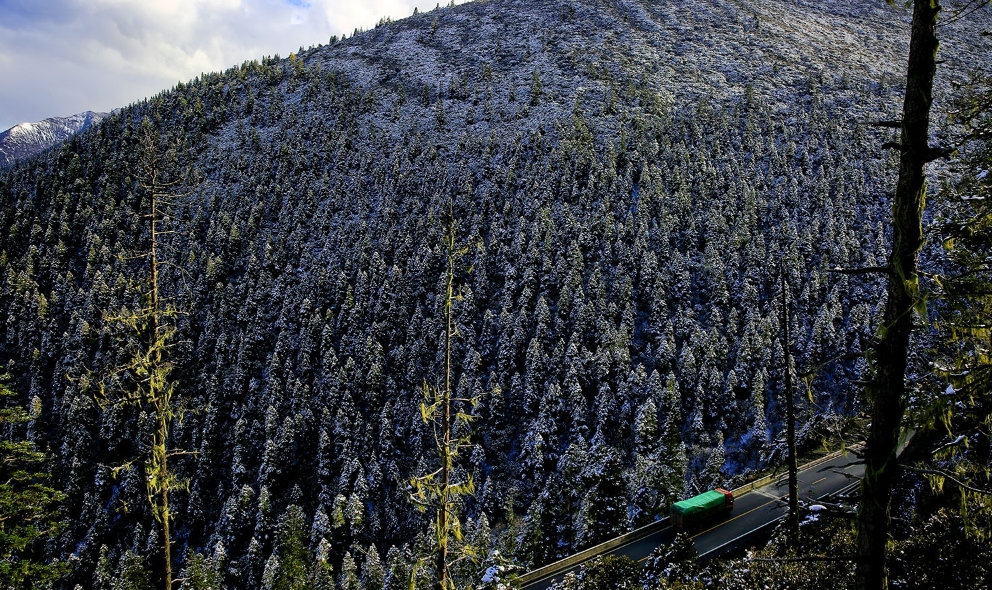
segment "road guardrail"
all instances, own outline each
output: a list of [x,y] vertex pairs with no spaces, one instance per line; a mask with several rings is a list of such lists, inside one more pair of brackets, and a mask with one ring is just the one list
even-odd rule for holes
[[637,541],[667,527],[669,519],[665,517],[640,528],[609,540],[527,573],[517,579],[522,586],[547,578],[596,556]]
[[[736,498],[757,488],[776,482],[780,481],[788,477],[788,472],[776,472],[763,477],[737,488],[731,490],[735,498]],[[865,443],[857,443],[841,450],[835,451],[807,463],[798,467],[798,470],[804,470],[829,461],[847,452],[855,451],[863,447]]]

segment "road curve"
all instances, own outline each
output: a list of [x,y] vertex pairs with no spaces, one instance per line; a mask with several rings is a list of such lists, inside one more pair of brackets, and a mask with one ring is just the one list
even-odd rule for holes
[[[778,480],[735,497],[734,510],[722,520],[701,531],[694,532],[693,537],[697,551],[701,557],[712,557],[728,549],[738,541],[757,530],[785,516],[787,511],[788,478],[784,474]],[[855,482],[863,475],[864,468],[851,453],[842,453],[826,461],[813,463],[799,471],[799,487],[800,497],[806,499],[820,499],[835,493]],[[675,533],[673,527],[667,526],[649,535],[603,553],[605,555],[623,555],[639,562],[644,561],[656,547],[674,541]],[[581,562],[568,568],[551,572],[522,586],[525,590],[546,590],[553,582],[581,566]]]

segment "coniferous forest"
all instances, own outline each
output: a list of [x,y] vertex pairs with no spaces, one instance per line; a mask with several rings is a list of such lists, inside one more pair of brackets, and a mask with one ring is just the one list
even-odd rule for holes
[[[883,277],[829,271],[886,265],[898,151],[882,148],[898,136],[877,122],[900,118],[911,12],[876,2],[819,2],[482,0],[413,15],[282,57],[268,57],[196,78],[119,111],[58,147],[0,170],[0,371],[24,419],[0,429],[4,440],[27,440],[47,456],[45,485],[56,491],[59,526],[30,547],[34,559],[63,562],[53,588],[161,588],[163,535],[147,466],[161,449],[171,471],[157,484],[169,489],[174,588],[391,588],[431,585],[434,514],[411,501],[413,481],[440,468],[435,421],[423,419],[424,390],[441,391],[448,380],[458,450],[450,476],[473,484],[453,501],[460,523],[459,546],[478,548],[451,570],[460,587],[497,588],[510,574],[548,563],[664,516],[670,503],[711,488],[738,484],[783,461],[785,423],[781,296],[782,274],[791,298],[792,353],[799,381],[798,445],[808,451],[825,440],[858,442],[845,428],[866,413],[867,351],[886,305]],[[992,57],[987,10],[944,24],[933,135],[951,134],[952,90]],[[948,385],[932,375],[941,336],[935,321],[914,335],[910,374],[919,400]],[[938,196],[927,211],[923,269],[936,274],[951,265],[936,229],[959,213]],[[167,380],[169,421],[159,424],[157,406],[128,386]],[[948,188],[963,172],[952,163],[932,168],[932,189]],[[926,496],[923,476],[900,495]]]

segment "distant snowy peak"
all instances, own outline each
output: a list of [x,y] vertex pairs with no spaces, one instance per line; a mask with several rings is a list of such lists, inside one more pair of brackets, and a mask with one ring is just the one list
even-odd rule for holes
[[57,117],[49,118],[37,123],[22,123],[0,133],[0,165],[8,165],[18,160],[26,158],[62,143],[74,135],[83,131],[100,122],[107,114],[89,111],[67,117]]

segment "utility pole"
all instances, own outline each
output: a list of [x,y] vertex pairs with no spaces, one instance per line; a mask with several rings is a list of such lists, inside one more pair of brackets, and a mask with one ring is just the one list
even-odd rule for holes
[[781,310],[781,320],[783,328],[783,341],[786,407],[787,413],[787,425],[786,432],[788,452],[787,462],[788,466],[789,498],[788,531],[793,543],[797,542],[799,529],[798,484],[798,473],[795,428],[795,414],[789,322],[788,305],[788,289],[784,263],[782,263],[780,272],[782,293]]

